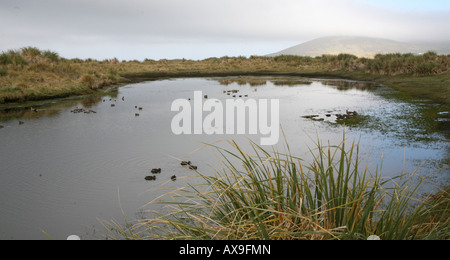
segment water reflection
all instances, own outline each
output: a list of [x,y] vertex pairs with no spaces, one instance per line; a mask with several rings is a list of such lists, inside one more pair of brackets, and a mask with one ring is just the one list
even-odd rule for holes
[[[85,227],[99,226],[98,219],[123,219],[122,209],[129,218],[142,211],[141,207],[171,189],[183,187],[195,180],[193,171],[179,163],[192,161],[203,174],[213,174],[212,167],[219,167],[217,158],[221,155],[212,149],[198,149],[206,143],[212,143],[224,139],[234,139],[245,148],[249,138],[258,141],[260,136],[195,135],[175,136],[171,131],[171,121],[174,115],[170,110],[173,100],[180,98],[193,98],[194,91],[201,91],[210,98],[216,98],[223,101],[232,97],[232,90],[240,90],[236,94],[246,98],[262,99],[275,98],[280,99],[280,119],[293,153],[308,160],[309,148],[314,146],[314,136],[319,136],[323,141],[338,144],[342,139],[343,126],[325,121],[320,122],[301,117],[307,115],[324,115],[357,111],[365,120],[345,129],[349,141],[361,140],[361,157],[373,170],[384,154],[383,174],[391,177],[407,171],[411,172],[422,164],[421,174],[427,175],[433,172],[445,162],[448,155],[447,139],[439,132],[429,132],[422,122],[418,105],[384,98],[377,92],[382,88],[364,87],[362,83],[338,83],[291,77],[262,77],[250,78],[229,77],[217,79],[184,79],[155,81],[125,86],[112,96],[96,97],[85,97],[28,105],[22,108],[2,110],[0,114],[2,128],[0,132],[0,239],[44,239],[41,229],[57,239],[64,239],[69,235],[79,235],[83,238]],[[438,174],[433,180],[439,184],[448,183],[449,171]],[[156,175],[156,180],[146,181],[146,176],[153,176],[151,170],[160,168],[161,172]],[[77,108],[97,112],[79,115],[70,112]],[[415,140],[415,136],[422,136],[429,139]],[[26,124],[19,125],[19,120]]]
[[[314,80],[306,78],[296,77],[256,77],[242,76],[240,77],[231,77],[227,78],[217,79],[221,85],[228,86],[233,84],[237,84],[239,86],[243,86],[248,85],[254,87],[267,85],[268,81],[275,86],[298,86],[311,85],[314,81]],[[327,80],[320,80],[316,79],[315,81],[319,81],[324,85],[329,86],[336,87],[336,89],[344,91],[355,89],[362,90],[375,90],[382,85],[375,83],[357,81],[347,80],[335,80],[331,79]]]
[[5,109],[0,111],[0,122],[4,122],[13,120],[24,119],[26,120],[37,119],[43,116],[52,116],[57,114],[61,111],[60,110],[55,108],[49,109],[33,110],[30,108],[22,108],[18,109]]
[[239,86],[243,86],[248,85],[254,87],[267,85],[268,81],[269,82],[276,86],[292,86],[309,85],[313,83],[310,79],[295,77],[297,78],[288,77],[290,78],[278,77],[252,77],[243,76],[239,77],[233,77],[222,79],[217,79],[221,85],[228,86],[233,84],[237,84]]
[[80,97],[71,99],[65,99],[57,101],[49,102],[49,101],[41,103],[31,103],[28,105],[23,105],[19,107],[4,108],[0,108],[0,122],[6,122],[16,120],[29,120],[38,119],[42,117],[51,117],[59,115],[63,110],[69,108],[79,106],[87,108],[90,108],[101,102],[103,98],[100,96],[88,96],[84,97]]
[[376,83],[363,82],[359,81],[341,80],[322,80],[321,83],[327,86],[337,87],[335,88],[342,91],[346,91],[355,89],[363,91],[373,91],[380,87],[381,87],[381,85]]

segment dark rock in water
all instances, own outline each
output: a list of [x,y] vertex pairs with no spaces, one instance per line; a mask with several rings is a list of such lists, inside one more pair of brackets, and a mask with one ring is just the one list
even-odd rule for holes
[[174,174],[171,178],[172,181],[176,181],[177,180],[177,176],[175,175]]
[[0,125],[0,129],[4,128],[4,126]]
[[115,107],[115,104],[111,104],[111,107]]
[[348,111],[347,109],[346,114],[350,116],[358,115],[357,111]]
[[207,99],[208,99],[208,95],[205,95],[204,98]]
[[308,115],[306,116],[302,116],[302,118],[311,119],[318,117],[320,116],[318,115]]
[[157,169],[153,169],[152,168],[151,173],[156,174],[163,172],[162,171],[162,169],[160,168],[155,168]]
[[343,123],[342,122],[346,123],[350,122],[354,123],[363,119],[358,113],[359,112],[353,111],[346,111],[346,113],[344,114],[336,114],[336,120],[339,124],[339,122]]
[[92,113],[96,114],[97,112],[93,110],[86,110],[82,108],[78,108],[78,107],[74,109],[69,112],[76,114],[81,113],[88,114]]
[[19,121],[19,125],[21,125],[26,124],[22,121]]
[[197,170],[199,168],[196,166],[191,165],[190,164],[189,169],[193,170]]
[[78,113],[83,113],[84,111],[84,109],[76,107],[75,109],[71,110],[71,113],[77,114]]
[[186,161],[182,161],[181,164],[183,166],[191,165],[191,161],[187,161],[186,163]]
[[145,179],[147,181],[155,181],[156,180],[156,176],[146,176]]
[[346,120],[348,117],[348,115],[344,114],[336,114],[336,119],[339,120]]

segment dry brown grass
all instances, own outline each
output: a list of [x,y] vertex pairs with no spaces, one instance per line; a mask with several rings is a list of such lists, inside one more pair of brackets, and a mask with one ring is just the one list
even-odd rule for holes
[[429,80],[438,75],[438,82],[447,82],[450,77],[450,56],[441,56],[431,53],[420,56],[393,54],[389,55],[378,55],[373,60],[358,58],[352,55],[324,56],[315,58],[291,56],[267,57],[233,57],[211,58],[199,61],[185,60],[147,60],[143,62],[133,61],[126,61],[120,62],[116,59],[102,61],[73,59],[69,60],[62,58],[56,53],[49,51],[43,51],[29,47],[17,51],[11,50],[0,54],[0,103],[19,102],[92,93],[99,89],[121,83],[144,80],[150,78],[165,77],[248,75],[274,75],[278,74],[293,75],[343,75],[343,77],[360,79],[366,77],[371,79],[378,76],[381,81],[390,79],[393,75],[407,76],[420,84],[422,74],[428,76],[426,80],[428,85],[437,85]]

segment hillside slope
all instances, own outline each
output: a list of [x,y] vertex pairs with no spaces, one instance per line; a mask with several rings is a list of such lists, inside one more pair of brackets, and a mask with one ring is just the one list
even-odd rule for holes
[[352,37],[340,36],[338,37],[326,37],[313,40],[284,50],[280,52],[268,55],[272,57],[283,55],[287,55],[308,56],[313,57],[320,56],[324,54],[331,55],[337,55],[342,53],[351,54],[361,57],[372,58],[377,54],[398,53],[406,53],[421,54],[430,51],[434,51],[440,54],[449,54],[450,45],[447,49],[443,46],[420,45],[398,42],[386,39],[363,37]]

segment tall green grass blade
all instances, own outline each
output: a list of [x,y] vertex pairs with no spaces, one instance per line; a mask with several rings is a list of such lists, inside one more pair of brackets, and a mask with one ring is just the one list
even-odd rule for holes
[[[173,201],[161,203],[169,209],[169,214],[157,214],[157,218],[144,220],[139,227],[146,229],[157,239],[321,239],[365,239],[374,234],[385,240],[402,240],[428,238],[449,235],[448,198],[441,208],[438,217],[430,214],[438,212],[420,201],[417,195],[423,181],[415,182],[413,178],[418,173],[403,174],[395,178],[382,178],[377,166],[376,172],[371,174],[367,167],[360,167],[359,144],[353,143],[347,147],[344,133],[342,144],[323,146],[319,140],[315,148],[310,150],[313,159],[309,164],[291,154],[287,141],[284,154],[275,149],[271,153],[251,141],[252,155],[250,155],[234,141],[230,142],[232,150],[210,145],[222,155],[222,168],[214,169],[214,174],[200,174],[203,184],[189,187],[179,191],[183,193]],[[428,216],[432,224],[423,223],[424,216]],[[136,238],[136,228],[130,237]]]

